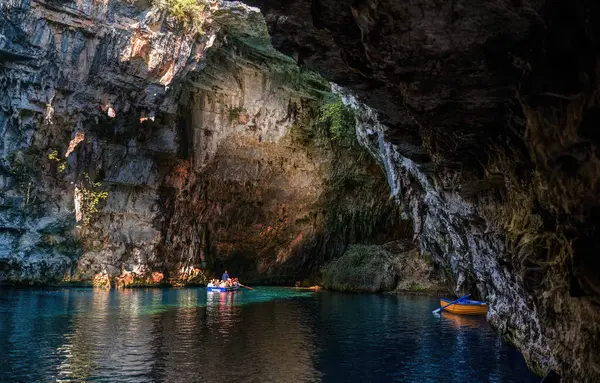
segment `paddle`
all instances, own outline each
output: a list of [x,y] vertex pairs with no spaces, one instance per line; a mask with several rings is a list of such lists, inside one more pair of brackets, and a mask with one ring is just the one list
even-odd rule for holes
[[432,311],[432,313],[436,314],[448,307],[470,296],[470,294],[468,294],[452,302],[445,306],[438,309]]
[[239,285],[246,288],[251,290],[255,290],[255,289],[244,285],[240,283],[239,284]]

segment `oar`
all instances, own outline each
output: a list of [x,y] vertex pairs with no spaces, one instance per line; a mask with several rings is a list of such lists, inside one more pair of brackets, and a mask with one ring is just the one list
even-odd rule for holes
[[[549,376],[552,371],[551,367],[550,366],[547,370],[546,374],[545,375],[541,381],[540,383],[542,383],[546,382],[546,380]],[[549,383],[549,380],[548,381]]]
[[255,289],[244,285],[238,282],[240,286],[244,287],[251,290],[255,290]]
[[432,311],[432,313],[436,314],[448,307],[470,296],[470,294],[468,294],[452,302],[445,306]]

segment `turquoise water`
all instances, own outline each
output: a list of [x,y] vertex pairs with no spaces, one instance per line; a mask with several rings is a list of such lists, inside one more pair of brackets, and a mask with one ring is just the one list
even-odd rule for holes
[[217,294],[198,289],[130,289],[119,291],[84,289],[0,289],[0,382],[311,382],[538,382],[515,350],[500,341],[483,318],[430,314],[438,304],[437,299],[414,296],[357,295],[326,292],[315,293],[285,288],[259,288],[255,291]]

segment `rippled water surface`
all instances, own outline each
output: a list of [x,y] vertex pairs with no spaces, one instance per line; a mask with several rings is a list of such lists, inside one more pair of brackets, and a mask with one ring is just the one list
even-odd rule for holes
[[0,289],[0,382],[65,382],[78,381],[125,382],[319,382],[538,382],[516,351],[500,341],[482,318],[445,315],[437,317],[430,313],[439,303],[434,298],[407,296],[354,295],[324,292],[314,293],[283,288],[259,288],[255,291],[218,294],[199,289],[130,289],[119,291],[84,289]]

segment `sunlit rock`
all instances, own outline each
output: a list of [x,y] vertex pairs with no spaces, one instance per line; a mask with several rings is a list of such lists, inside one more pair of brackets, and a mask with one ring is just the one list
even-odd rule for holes
[[111,288],[111,280],[108,274],[104,272],[102,272],[94,275],[93,280],[93,286],[95,287],[109,289]]
[[152,272],[148,280],[150,284],[158,284],[162,282],[164,278],[164,274],[160,272]]

